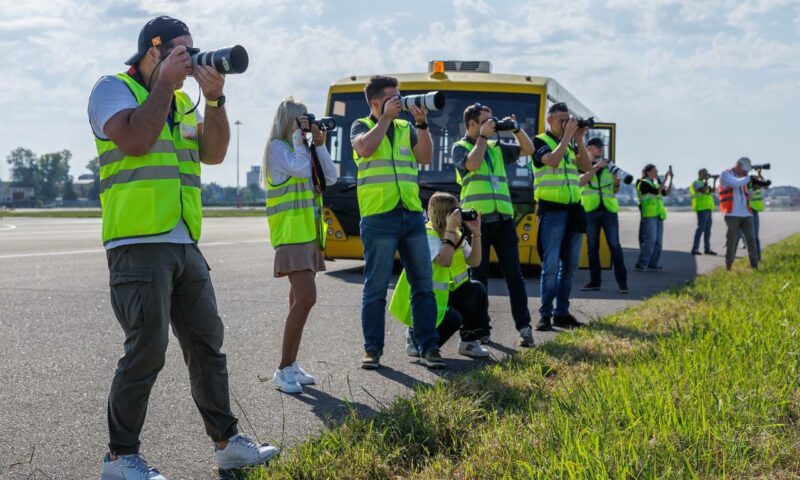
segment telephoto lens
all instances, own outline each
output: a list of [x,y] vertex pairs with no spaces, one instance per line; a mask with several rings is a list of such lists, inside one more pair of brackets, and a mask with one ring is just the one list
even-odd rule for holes
[[512,119],[502,120],[498,119],[498,117],[491,117],[495,122],[495,131],[510,131],[519,129],[519,125],[517,121]]
[[595,124],[594,117],[590,117],[585,119],[577,117],[576,116],[577,124],[578,128],[585,128],[583,127],[593,128]]
[[610,163],[607,167],[610,173],[620,179],[626,184],[631,184],[634,178],[631,174],[625,171],[619,167],[612,163]]
[[249,57],[245,48],[240,45],[202,52],[196,48],[192,48],[186,49],[190,52],[193,67],[197,65],[211,67],[221,74],[240,74],[247,70],[249,63]]
[[315,124],[320,130],[325,131],[331,131],[336,129],[337,125],[336,120],[332,117],[324,117],[316,118],[314,114],[305,114],[306,117],[310,125]]
[[443,92],[435,91],[423,94],[404,96],[400,97],[402,111],[408,111],[411,106],[424,107],[429,111],[436,111],[445,107],[445,97]]
[[771,166],[768,162],[767,164],[753,165],[752,164],[751,169],[756,170],[770,170]]

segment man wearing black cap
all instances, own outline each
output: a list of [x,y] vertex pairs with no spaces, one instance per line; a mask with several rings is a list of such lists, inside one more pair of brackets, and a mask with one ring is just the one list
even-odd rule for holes
[[[100,193],[103,215],[102,235],[109,267],[112,308],[125,334],[124,353],[117,366],[108,399],[109,451],[102,464],[101,480],[165,479],[139,455],[140,439],[151,388],[164,364],[170,325],[180,344],[190,373],[191,393],[215,447],[218,466],[222,470],[264,463],[278,452],[275,447],[259,446],[237,433],[237,421],[230,408],[226,357],[221,351],[224,331],[206,261],[197,246],[201,225],[200,164],[221,164],[227,150],[230,134],[223,96],[224,76],[207,67],[193,67],[187,48],[193,47],[189,28],[178,19],[162,16],[149,21],[140,32],[138,51],[126,62],[130,67],[126,73],[100,78],[91,94],[88,111],[100,162]],[[195,77],[206,100],[204,117],[194,110],[194,102],[180,89],[189,73]]]
[[590,282],[581,289],[585,291],[601,290],[601,269],[599,253],[600,247],[600,230],[603,230],[610,250],[615,277],[621,293],[628,293],[627,278],[627,273],[624,262],[624,255],[619,241],[618,202],[615,196],[619,189],[620,181],[618,177],[611,174],[607,167],[608,163],[603,157],[605,147],[601,138],[592,138],[587,143],[587,150],[592,159],[592,168],[580,177],[580,182],[582,189],[581,201],[587,216],[587,249],[590,272]]

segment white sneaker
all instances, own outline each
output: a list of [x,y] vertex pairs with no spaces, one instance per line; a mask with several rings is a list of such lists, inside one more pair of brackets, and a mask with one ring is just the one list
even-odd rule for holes
[[225,470],[260,465],[264,464],[280,452],[278,448],[267,444],[259,445],[244,436],[237,434],[230,438],[225,449],[221,450],[215,447],[216,461],[220,470]]
[[409,356],[416,357],[420,357],[420,352],[416,344],[416,341],[413,332],[410,328],[407,328],[405,335],[406,347],[406,351]]
[[278,389],[284,393],[295,394],[302,392],[302,387],[297,381],[293,367],[291,365],[282,369],[277,369],[273,376],[273,382]]
[[490,356],[490,352],[477,341],[472,341],[468,342],[460,341],[459,344],[459,354],[471,357],[478,358],[484,358]]
[[297,383],[301,385],[311,385],[315,384],[315,378],[309,374],[295,361],[292,365]]
[[167,480],[155,468],[151,467],[145,459],[140,454],[130,455],[119,455],[115,461],[111,460],[110,454],[107,453],[102,464],[100,478],[102,480]]

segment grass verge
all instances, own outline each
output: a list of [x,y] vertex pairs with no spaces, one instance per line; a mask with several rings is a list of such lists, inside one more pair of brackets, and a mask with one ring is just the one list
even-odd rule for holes
[[[0,220],[4,217],[23,217],[46,218],[101,218],[103,213],[98,209],[55,210],[41,209],[42,210],[8,211],[0,211]],[[220,217],[240,217],[261,216],[266,217],[266,213],[264,208],[248,208],[238,209],[231,208],[209,209],[203,209],[203,218]]]
[[353,413],[333,429],[288,450],[269,467],[250,472],[249,480],[284,478],[379,479],[414,478],[796,478],[800,471],[800,394],[798,374],[800,307],[800,235],[767,249],[761,271],[751,272],[739,261],[732,272],[717,270],[684,287],[665,292],[623,312],[601,320],[580,331],[560,335],[550,343],[420,390],[410,399],[398,399],[369,419]]

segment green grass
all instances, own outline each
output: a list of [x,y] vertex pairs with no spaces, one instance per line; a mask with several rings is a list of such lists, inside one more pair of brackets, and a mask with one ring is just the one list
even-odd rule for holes
[[318,437],[286,450],[270,467],[250,472],[249,480],[313,478],[354,479],[439,478],[582,478],[796,478],[800,473],[800,393],[798,375],[800,345],[800,235],[766,250],[761,271],[752,274],[740,260],[731,273],[720,269],[684,287],[665,292],[623,312],[601,320],[580,331],[560,335],[551,343],[417,391],[411,399],[398,399],[372,417],[350,416]]
[[[29,210],[25,211],[16,211],[12,210],[4,211],[0,210],[0,218],[7,217],[25,217],[48,218],[101,218],[103,213],[98,209],[53,210],[44,209],[33,211]],[[233,217],[266,216],[265,208],[244,207],[240,209],[229,208],[211,209],[203,209],[203,217],[207,218],[216,217]]]

